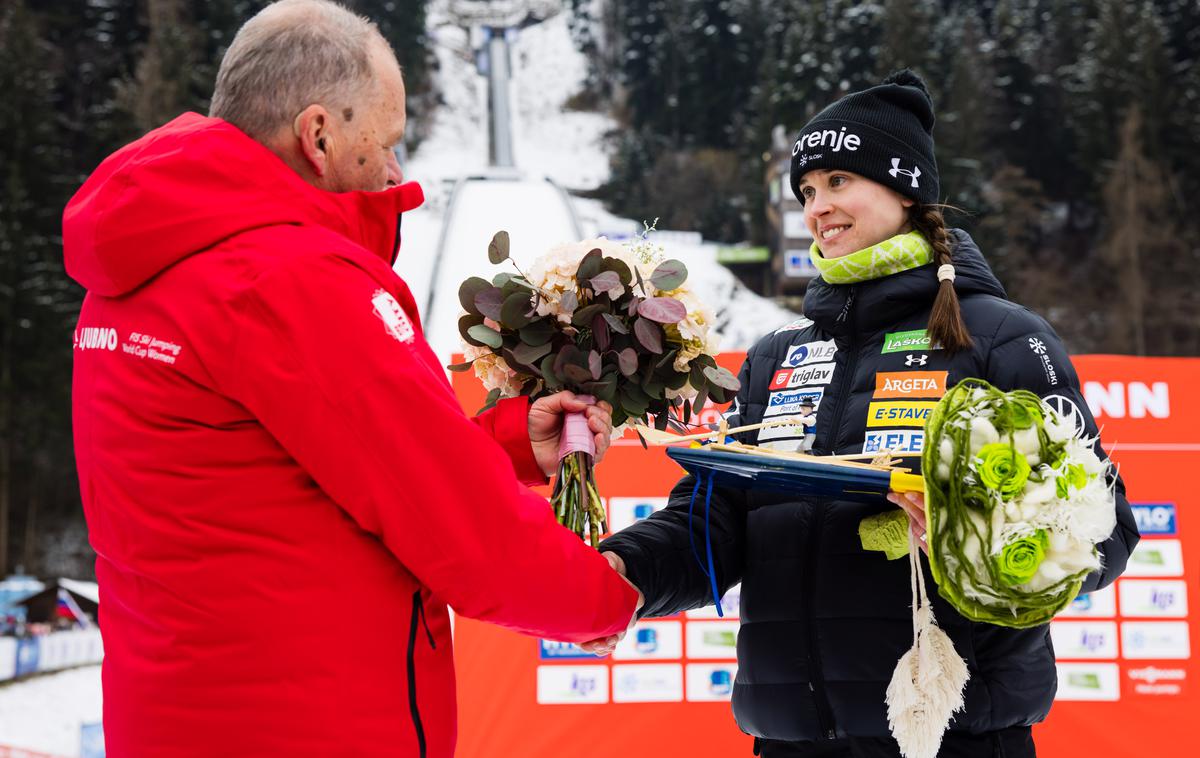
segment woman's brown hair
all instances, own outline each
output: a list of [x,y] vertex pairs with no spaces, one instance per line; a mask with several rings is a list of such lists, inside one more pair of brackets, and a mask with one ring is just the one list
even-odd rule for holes
[[[958,298],[952,281],[942,279],[939,286],[930,317],[928,331],[932,344],[938,345],[952,354],[969,348],[974,344],[963,320]],[[910,222],[913,228],[921,233],[933,246],[934,262],[939,266],[953,263],[950,239],[941,210],[936,205],[916,204],[910,210]]]

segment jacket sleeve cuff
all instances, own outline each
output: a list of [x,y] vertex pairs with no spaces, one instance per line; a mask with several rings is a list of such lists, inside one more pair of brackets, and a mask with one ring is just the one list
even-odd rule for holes
[[527,486],[537,486],[546,484],[548,479],[535,458],[528,434],[528,423],[529,401],[527,397],[513,397],[499,400],[495,407],[482,414],[475,419],[507,452],[520,482]]

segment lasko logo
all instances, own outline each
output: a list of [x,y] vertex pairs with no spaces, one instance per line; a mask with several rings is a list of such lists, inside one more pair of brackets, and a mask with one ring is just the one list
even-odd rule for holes
[[1159,504],[1131,504],[1131,506],[1139,533],[1144,536],[1148,535],[1171,536],[1176,534],[1176,513],[1174,504],[1167,503]]
[[785,368],[795,368],[808,363],[816,363],[830,361],[837,352],[837,348],[833,340],[828,340],[803,344],[790,347],[787,356],[781,365]]
[[897,455],[914,455],[922,453],[924,446],[924,430],[891,430],[887,431],[867,431],[862,453],[877,453],[888,450]]
[[918,178],[922,175],[919,167],[914,164],[912,171],[900,168],[901,158],[892,158],[891,161],[892,168],[888,171],[892,177],[896,177],[901,174],[910,177],[911,181],[911,188],[919,188]]
[[853,133],[846,133],[846,127],[841,127],[841,131],[828,130],[814,131],[800,137],[795,144],[792,151],[793,156],[797,155],[801,150],[827,146],[834,152],[839,152],[844,148],[848,151],[856,151],[861,144],[859,136]]
[[867,427],[901,426],[923,427],[925,423],[936,404],[935,402],[871,402],[868,409]]
[[920,397],[941,397],[945,394],[948,371],[912,371],[911,372],[881,373],[876,375],[877,384],[874,397],[879,398]]
[[402,343],[410,343],[415,336],[415,332],[409,319],[399,304],[390,293],[380,289],[374,293],[371,300],[376,314],[383,322],[388,332],[398,341]]
[[85,327],[74,331],[74,349],[81,350],[101,349],[115,352],[118,342],[118,338],[116,330],[112,328]]
[[1058,687],[1055,700],[1100,701],[1116,701],[1120,699],[1119,668],[1116,663],[1058,663]]
[[1164,538],[1142,539],[1135,548],[1128,561],[1124,575],[1134,577],[1183,577],[1183,561],[1181,541],[1177,539]]
[[903,352],[937,350],[941,349],[940,345],[931,344],[931,339],[928,335],[927,330],[921,329],[886,334],[881,354]]

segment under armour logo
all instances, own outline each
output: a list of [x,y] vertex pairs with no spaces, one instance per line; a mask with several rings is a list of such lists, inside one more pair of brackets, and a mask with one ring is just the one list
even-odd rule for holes
[[1043,341],[1034,337],[1028,339],[1028,343],[1033,352],[1038,355],[1044,355],[1046,352],[1046,346]]
[[905,365],[910,367],[915,365],[920,366],[925,366],[928,360],[928,355],[910,355],[912,354],[906,356],[905,361]]
[[911,177],[911,187],[915,188],[919,187],[918,178],[921,174],[919,167],[915,165],[912,171],[899,168],[901,158],[891,158],[892,168],[888,171],[891,176],[896,177],[901,174]]

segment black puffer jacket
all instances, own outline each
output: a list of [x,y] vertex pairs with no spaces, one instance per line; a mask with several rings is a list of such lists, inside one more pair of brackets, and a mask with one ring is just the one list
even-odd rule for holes
[[[857,530],[861,519],[894,507],[885,501],[873,505],[829,500],[792,501],[776,494],[716,488],[710,515],[716,572],[722,591],[741,581],[741,623],[733,707],[739,726],[751,735],[779,740],[817,740],[839,736],[888,736],[884,691],[899,657],[913,643],[908,562],[863,550]],[[1097,428],[1080,393],[1077,376],[1058,337],[1042,318],[1009,300],[968,235],[954,230],[956,282],[964,318],[975,347],[952,356],[922,341],[937,287],[934,264],[856,285],[831,286],[818,279],[809,287],[804,318],[762,339],[751,349],[744,364],[733,424],[755,424],[767,416],[796,412],[805,401],[816,405],[815,452],[845,454],[883,448],[921,450],[924,413],[946,388],[967,377],[981,377],[1001,389],[1026,388],[1077,414],[1093,436]],[[971,669],[963,709],[950,728],[975,733],[1038,722],[1047,716],[1057,685],[1048,625],[1022,631],[968,621],[935,594],[934,613]],[[711,593],[690,546],[688,508],[693,482],[689,476],[674,489],[668,508],[608,539],[601,547],[623,557],[631,580],[646,594],[643,616],[667,615],[711,603]],[[1116,482],[1118,525],[1103,549],[1104,569],[1088,578],[1084,592],[1108,585],[1123,571],[1138,536],[1122,483]],[[772,445],[796,448],[799,438],[770,440]],[[703,526],[697,507],[695,539],[702,546]]]

